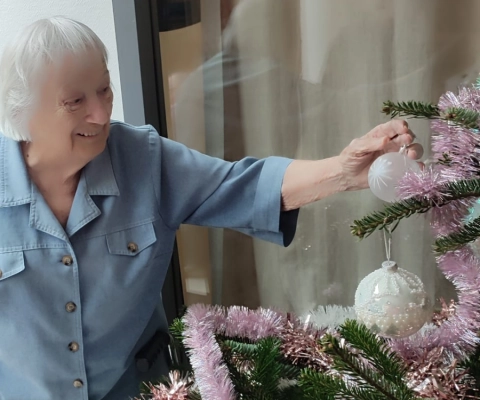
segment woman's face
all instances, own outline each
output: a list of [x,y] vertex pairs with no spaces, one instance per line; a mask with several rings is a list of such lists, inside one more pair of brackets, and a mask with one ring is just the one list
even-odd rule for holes
[[92,50],[81,56],[67,55],[62,62],[57,65],[50,65],[38,90],[38,96],[36,106],[29,126],[32,145],[35,149],[41,163],[62,166],[66,163],[82,167],[98,155],[104,150],[108,136],[112,109],[113,94],[111,90],[109,72],[99,53]]

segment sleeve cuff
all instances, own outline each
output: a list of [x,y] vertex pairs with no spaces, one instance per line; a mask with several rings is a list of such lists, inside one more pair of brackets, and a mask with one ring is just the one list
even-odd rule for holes
[[253,219],[253,227],[256,237],[260,237],[265,236],[264,239],[286,246],[291,243],[295,234],[299,210],[294,210],[286,212],[281,212],[281,191],[286,168],[294,160],[280,157],[269,157],[265,161],[258,183],[254,202]]

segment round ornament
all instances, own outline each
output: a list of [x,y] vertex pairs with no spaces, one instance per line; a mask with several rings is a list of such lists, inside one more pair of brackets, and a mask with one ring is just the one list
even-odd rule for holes
[[412,273],[398,267],[394,261],[385,261],[380,269],[376,270],[367,276],[360,282],[355,295],[355,308],[357,319],[374,332],[384,337],[397,338],[406,337],[415,333],[429,320],[432,310],[431,304],[422,282],[419,277]]
[[371,191],[380,199],[387,202],[393,202],[398,200],[396,193],[396,189],[401,178],[403,178],[407,172],[411,171],[416,173],[422,172],[417,162],[409,158],[402,152],[390,152],[379,157],[374,161],[369,170],[368,181]]

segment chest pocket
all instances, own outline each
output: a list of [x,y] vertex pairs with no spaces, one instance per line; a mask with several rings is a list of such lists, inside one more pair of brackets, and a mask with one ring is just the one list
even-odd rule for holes
[[157,239],[154,228],[152,223],[142,224],[142,225],[117,232],[111,233],[106,235],[107,246],[110,253],[116,255],[121,255],[134,257],[155,243]]
[[25,269],[25,264],[24,260],[23,251],[15,251],[17,252],[0,253],[0,284],[4,280],[12,276],[17,274]]

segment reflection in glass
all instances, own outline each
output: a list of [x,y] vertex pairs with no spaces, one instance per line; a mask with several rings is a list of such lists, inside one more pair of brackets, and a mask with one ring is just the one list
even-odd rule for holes
[[[264,157],[275,155],[306,159],[316,159],[335,156],[354,138],[366,132],[386,119],[380,112],[384,101],[417,99],[436,102],[441,93],[472,82],[480,69],[480,44],[475,16],[480,12],[480,2],[473,0],[464,0],[461,8],[456,1],[366,0],[359,2],[348,0],[202,0],[201,5],[201,21],[185,29],[161,34],[162,58],[169,110],[169,136],[211,155],[234,161],[246,156]],[[342,193],[301,210],[296,238],[289,248],[282,248],[246,237],[238,232],[188,227],[178,233],[187,302],[203,301],[219,303],[274,307],[303,314],[321,304],[353,305],[356,287],[363,277],[380,267],[385,258],[381,234],[360,242],[350,234],[349,225],[353,220],[380,208],[382,204],[369,190],[358,193]],[[431,250],[432,237],[426,220],[421,216],[402,222],[398,228],[391,255],[404,268],[420,277],[432,302],[441,297],[449,299],[454,295],[450,285],[437,270]],[[425,121],[409,121],[419,143],[429,150],[429,126]]]

